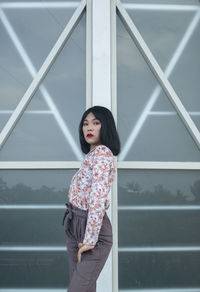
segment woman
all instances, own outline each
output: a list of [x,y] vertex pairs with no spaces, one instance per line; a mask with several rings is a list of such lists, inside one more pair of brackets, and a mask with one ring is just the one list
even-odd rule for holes
[[118,155],[120,151],[120,142],[113,116],[109,109],[102,106],[94,106],[85,111],[82,117],[79,127],[79,136],[82,151],[86,154],[80,168],[72,178],[68,194],[68,202],[66,202],[67,209],[64,215],[63,222],[65,232],[69,261],[69,270],[70,282],[67,292],[96,292],[96,281],[109,255],[113,242],[112,226],[106,211],[109,207],[110,203],[108,196],[110,194],[112,183],[115,177],[116,169],[114,162],[114,156]]

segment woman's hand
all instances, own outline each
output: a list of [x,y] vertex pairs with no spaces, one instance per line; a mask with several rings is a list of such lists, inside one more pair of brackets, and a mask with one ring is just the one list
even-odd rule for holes
[[80,242],[78,245],[79,249],[83,246],[83,243]]
[[78,261],[80,264],[81,260],[81,254],[86,251],[94,248],[96,246],[94,245],[88,245],[81,243],[78,244],[79,249],[77,257],[78,257]]

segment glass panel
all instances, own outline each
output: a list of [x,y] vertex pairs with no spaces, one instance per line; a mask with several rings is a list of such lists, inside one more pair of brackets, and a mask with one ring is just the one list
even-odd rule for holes
[[[178,289],[178,291],[184,291],[184,288],[188,289],[189,292],[191,288],[196,288],[198,292],[200,290],[196,287],[200,287],[200,279],[199,275],[200,265],[200,253],[198,252],[151,252],[140,252],[120,252],[119,255],[119,291],[125,292],[125,289],[166,289],[166,287],[169,289]],[[129,292],[136,291],[134,290],[126,290]]]
[[57,204],[63,204],[64,195],[67,199],[68,186],[70,185],[71,179],[77,170],[69,170],[65,171],[57,169],[56,171],[50,170],[41,171],[37,170],[0,170],[0,206],[6,204],[10,205],[33,204],[35,205],[40,204],[48,205]]
[[1,284],[0,284],[3,289],[0,288],[2,292],[8,291],[4,289],[14,289],[9,291],[18,291],[23,288],[25,291],[29,291],[29,289],[33,288],[38,289],[35,291],[55,291],[52,289],[64,289],[65,292],[68,285],[69,279],[67,267],[68,257],[66,251],[57,251],[59,252],[51,251],[40,251],[26,252],[28,251],[18,252],[13,251],[5,252],[0,252],[0,262]]
[[[65,6],[60,8],[58,7],[53,7],[49,4],[45,6],[43,2],[33,3],[24,3],[5,2],[1,4],[2,0],[0,3],[0,8],[3,8],[0,18],[0,84],[1,88],[0,99],[0,132],[27,89],[36,73],[39,69],[61,33],[71,18],[78,4],[70,7]],[[46,104],[41,102],[40,104],[35,104],[36,108],[41,110],[47,108]]]
[[[159,85],[151,71],[138,50],[129,34],[126,30],[119,17],[117,17],[117,70],[118,74],[117,78],[118,96],[118,128],[122,144],[122,151],[118,157],[119,160],[154,161],[200,161],[199,149],[198,148],[179,116]],[[159,102],[170,112],[160,111],[154,111],[153,108]]]
[[189,246],[196,245],[200,246],[200,233],[198,232],[199,228],[200,216],[200,207],[198,211],[190,210],[170,210],[172,211],[164,210],[135,210],[131,211],[127,210],[119,210],[119,225],[118,229],[120,234],[119,241],[119,246],[165,246],[169,246],[173,245],[180,246]]
[[[1,210],[0,215],[0,226],[1,230],[0,239],[1,245],[6,246],[45,246],[64,245],[65,239],[63,233],[64,229],[62,223],[65,206],[63,202],[63,209],[48,209],[50,210],[43,209],[38,206],[38,209],[21,209],[7,209]],[[42,190],[39,192],[42,193]]]
[[2,23],[0,21],[0,85],[1,89],[0,96],[0,131],[1,131],[9,118],[12,112],[15,108],[31,82],[32,78],[28,70],[21,59],[20,56],[16,50],[15,46],[11,40]]
[[86,90],[85,88],[86,78],[85,73],[86,69],[85,60],[86,33],[85,35],[86,20],[85,13],[82,17],[51,68],[39,89],[33,97],[28,106],[1,150],[0,157],[1,160],[52,160],[60,161],[65,160],[75,160],[80,159],[82,154],[80,150],[73,149],[75,144],[79,145],[79,139],[78,126],[80,121],[80,117],[85,109],[85,94]]
[[[171,2],[171,6],[169,1],[147,1],[147,5],[143,4],[138,5],[133,3],[139,1],[134,1],[129,6],[125,6],[129,15],[141,34],[153,54],[174,88],[186,109],[189,113],[194,122],[197,120],[193,118],[197,111],[198,113],[198,119],[200,119],[200,101],[199,97],[200,87],[199,77],[200,73],[200,60],[199,56],[200,44],[200,26],[199,17],[197,14],[199,10],[199,1],[180,1],[175,1]],[[157,112],[171,110],[162,101],[161,97],[153,107],[153,110]],[[200,123],[196,123],[197,128]],[[160,3],[162,5],[157,5],[156,3]],[[191,4],[189,5],[182,5],[184,4]]]
[[200,266],[200,236],[199,232],[200,210],[200,170],[120,170],[118,181],[118,217],[119,265],[119,287],[122,292],[125,289],[154,289],[159,288],[161,289],[199,287],[200,281],[198,274]]
[[[0,175],[0,243],[0,276],[1,274],[0,288],[31,288],[66,288],[69,282],[68,275],[69,275],[67,262],[68,262],[67,256],[66,239],[62,223],[65,207],[65,203],[72,175],[78,170],[1,170]],[[42,203],[46,208],[40,208]]]
[[137,170],[132,171],[126,170],[120,170],[119,185],[119,197],[118,201],[120,206],[149,206],[160,205],[164,206],[189,205],[200,205],[200,172],[196,170],[193,171],[189,170],[180,170],[182,171],[168,169],[170,170]]

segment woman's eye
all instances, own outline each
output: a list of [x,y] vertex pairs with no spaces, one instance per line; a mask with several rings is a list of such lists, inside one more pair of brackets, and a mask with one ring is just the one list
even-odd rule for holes
[[[101,123],[97,122],[94,122],[94,124],[99,125]],[[89,124],[84,123],[83,126],[87,126]]]

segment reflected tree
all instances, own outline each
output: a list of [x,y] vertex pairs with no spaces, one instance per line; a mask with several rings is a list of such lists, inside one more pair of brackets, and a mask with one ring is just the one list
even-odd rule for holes
[[119,198],[118,196],[119,205],[152,205],[150,204],[157,205],[162,204],[167,205],[186,204],[190,201],[198,203],[200,202],[200,180],[196,180],[192,185],[189,190],[180,189],[176,189],[173,191],[167,188],[160,184],[153,185],[153,190],[148,189],[144,191],[139,183],[135,181],[131,181],[126,183],[125,187],[119,185]]

